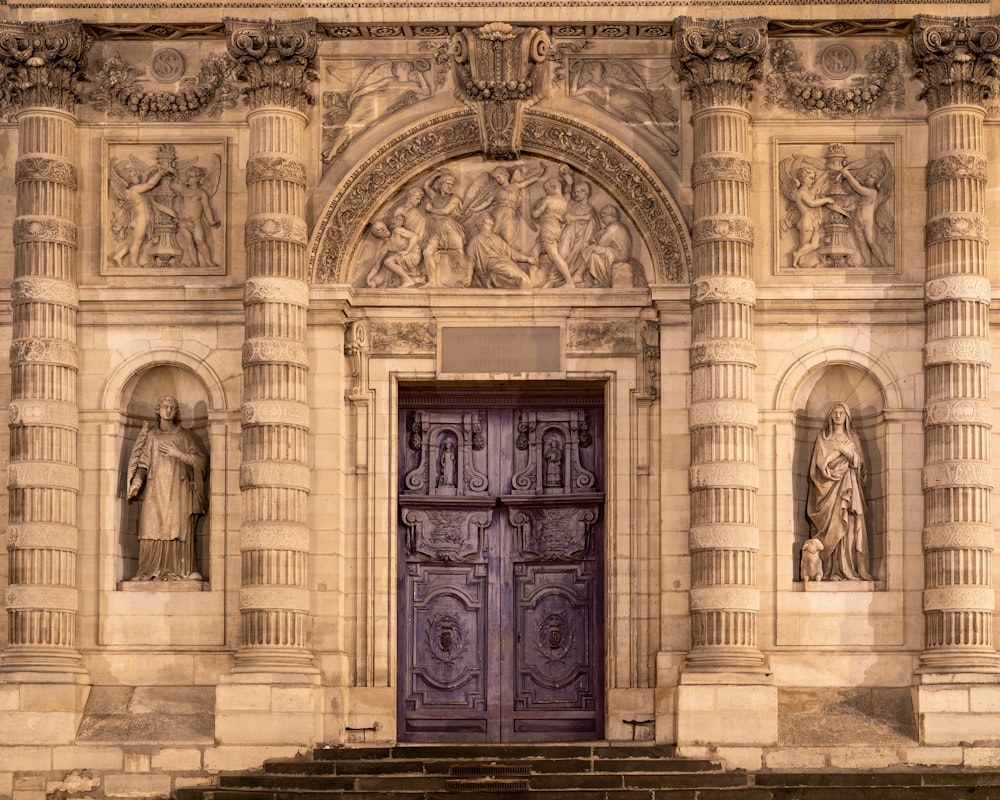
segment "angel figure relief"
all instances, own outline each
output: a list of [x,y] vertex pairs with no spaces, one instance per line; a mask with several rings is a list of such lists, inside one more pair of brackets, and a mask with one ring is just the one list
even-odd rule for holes
[[892,266],[891,245],[895,232],[892,200],[894,180],[893,164],[884,152],[870,153],[851,161],[843,145],[836,143],[826,146],[826,155],[795,154],[779,161],[779,185],[786,204],[786,211],[780,222],[780,233],[794,238],[790,254],[791,266],[795,268],[848,267],[884,268]]
[[126,158],[110,158],[109,187],[113,204],[111,232],[118,245],[109,255],[110,266],[121,268],[217,268],[219,263],[213,242],[212,230],[223,225],[213,203],[222,175],[222,159],[217,153],[209,154],[201,166],[202,155],[179,159],[174,145],[160,145],[154,164],[148,164],[133,152]]

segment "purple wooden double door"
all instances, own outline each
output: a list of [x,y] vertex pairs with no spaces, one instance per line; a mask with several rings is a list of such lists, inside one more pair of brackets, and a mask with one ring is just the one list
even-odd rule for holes
[[598,388],[552,390],[440,390],[417,388],[401,391],[399,418],[399,740],[431,742],[497,742],[585,740],[603,738],[603,395]]

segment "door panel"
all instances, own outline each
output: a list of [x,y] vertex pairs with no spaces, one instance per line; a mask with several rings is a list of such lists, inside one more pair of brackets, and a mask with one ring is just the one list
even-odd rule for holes
[[399,739],[413,741],[511,741],[593,739],[603,736],[603,697],[602,450],[600,393],[578,391],[555,406],[549,389],[543,395],[524,391],[479,393],[400,392],[400,659]]

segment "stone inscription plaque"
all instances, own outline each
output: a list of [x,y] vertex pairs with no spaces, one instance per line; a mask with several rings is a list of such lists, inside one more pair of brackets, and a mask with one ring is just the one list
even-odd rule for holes
[[559,326],[533,327],[445,327],[441,329],[441,373],[517,373],[560,372],[561,339]]

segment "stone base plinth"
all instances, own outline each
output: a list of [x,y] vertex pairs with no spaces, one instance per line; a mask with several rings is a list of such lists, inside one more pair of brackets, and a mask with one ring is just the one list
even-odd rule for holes
[[86,677],[61,676],[61,680],[41,681],[36,675],[31,682],[19,682],[23,676],[19,672],[0,676],[0,745],[61,745],[74,743],[91,687]]
[[778,706],[777,691],[769,675],[749,675],[687,672],[682,674],[677,690],[677,743],[679,747],[706,745],[764,747],[776,744],[778,740]]
[[216,709],[215,728],[216,740],[219,745],[292,745],[313,748],[323,742],[323,721],[324,691],[319,682],[319,676],[253,673],[248,675],[239,674],[224,676],[216,688]]
[[1000,744],[1000,675],[993,673],[932,674],[918,674],[914,692],[914,701],[920,744],[927,746],[953,746],[977,744]]

